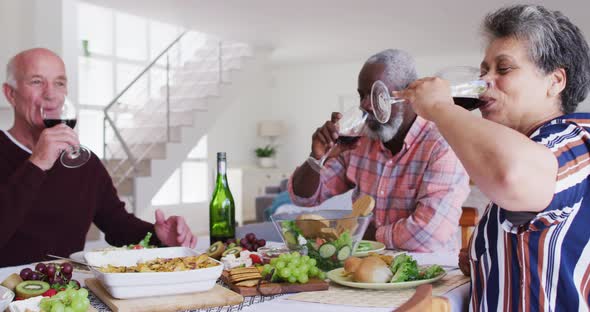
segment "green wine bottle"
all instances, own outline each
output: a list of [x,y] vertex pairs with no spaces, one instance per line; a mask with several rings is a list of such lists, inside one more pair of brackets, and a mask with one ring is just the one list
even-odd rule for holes
[[215,190],[214,190],[209,210],[209,221],[210,243],[212,244],[217,241],[227,242],[225,241],[235,238],[235,206],[233,198],[228,185],[226,173],[226,152],[217,152],[217,174]]

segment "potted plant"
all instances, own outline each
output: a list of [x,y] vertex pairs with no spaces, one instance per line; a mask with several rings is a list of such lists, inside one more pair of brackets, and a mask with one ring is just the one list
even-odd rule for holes
[[270,168],[275,166],[275,159],[272,157],[274,156],[276,152],[275,148],[270,145],[265,145],[267,146],[263,147],[256,148],[255,152],[257,157],[258,157],[258,163],[260,167],[266,168]]

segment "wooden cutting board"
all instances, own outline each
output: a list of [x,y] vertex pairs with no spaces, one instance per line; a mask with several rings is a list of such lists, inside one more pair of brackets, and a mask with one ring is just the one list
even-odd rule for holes
[[229,286],[231,290],[243,296],[269,295],[273,295],[287,293],[294,293],[310,291],[316,291],[327,290],[329,287],[329,283],[324,280],[322,280],[315,278],[309,279],[308,283],[304,284],[276,283],[265,283],[260,285],[260,293],[256,287],[251,287],[237,286],[229,281],[229,275],[228,271],[224,270],[221,276],[222,281]]
[[93,278],[85,280],[86,286],[114,312],[124,312],[131,311],[135,312],[176,311],[189,310],[201,308],[214,307],[239,304],[243,302],[244,297],[230,290],[219,285],[208,291],[178,295],[174,295],[155,297],[150,297],[131,299],[115,299],[109,294],[97,279]]

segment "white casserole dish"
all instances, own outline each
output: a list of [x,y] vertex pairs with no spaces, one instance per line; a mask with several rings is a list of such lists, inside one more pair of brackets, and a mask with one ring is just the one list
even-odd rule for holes
[[[213,260],[220,265],[214,267],[175,272],[119,273],[103,273],[91,267],[91,271],[109,293],[115,298],[122,299],[179,294],[206,291],[214,287],[223,270],[223,266],[219,261]],[[105,266],[109,264],[116,266],[132,266],[138,263],[160,258],[171,258],[201,255],[201,253],[187,247],[167,247],[162,248],[131,250],[123,250],[87,252],[84,256],[88,264],[96,266]]]

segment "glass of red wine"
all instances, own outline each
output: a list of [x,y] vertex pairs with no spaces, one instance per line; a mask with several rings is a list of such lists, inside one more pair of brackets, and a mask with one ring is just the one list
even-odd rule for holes
[[345,145],[353,144],[364,135],[366,120],[369,114],[357,106],[355,106],[341,113],[341,118],[337,121],[338,133],[338,137],[335,144],[318,160],[318,164],[322,167],[325,162],[333,150],[338,144]]
[[[63,123],[73,129],[77,122],[78,112],[74,103],[64,96],[63,99],[55,103],[47,103],[41,106],[41,116],[46,127],[49,128],[57,125]],[[89,149],[81,144],[76,146],[72,146],[67,151],[63,151],[60,157],[60,160],[63,166],[69,168],[77,168],[85,164],[91,158],[91,153]]]
[[[451,86],[451,93],[454,103],[468,110],[473,110],[479,107],[482,103],[478,97],[488,89],[488,83],[479,77],[480,71],[478,68],[469,66],[454,66],[445,68],[436,73],[435,76],[448,80]],[[391,92],[382,81],[378,80],[373,83],[371,91],[371,104],[373,108],[376,119],[382,123],[386,123],[389,119],[391,111],[391,105],[404,102],[404,100],[391,96]]]

